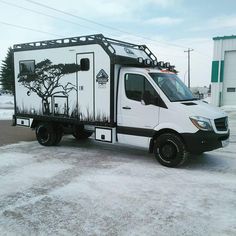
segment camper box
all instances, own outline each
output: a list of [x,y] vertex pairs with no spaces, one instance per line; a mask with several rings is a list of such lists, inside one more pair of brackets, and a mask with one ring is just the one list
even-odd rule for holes
[[[67,122],[77,124],[88,124],[114,127],[116,123],[116,102],[117,82],[119,70],[121,66],[144,66],[145,62],[151,64],[156,58],[145,45],[141,46],[107,38],[102,35],[92,35],[90,36],[78,37],[14,45],[15,95],[15,106],[16,124],[22,123],[26,126],[32,126],[33,118],[35,121],[43,119]],[[65,71],[67,64],[69,69],[69,64],[75,64],[87,68],[76,69],[70,73],[70,71]],[[36,79],[32,78],[35,72],[42,76]],[[21,117],[27,118],[23,120]],[[65,68],[62,68],[64,64]]]

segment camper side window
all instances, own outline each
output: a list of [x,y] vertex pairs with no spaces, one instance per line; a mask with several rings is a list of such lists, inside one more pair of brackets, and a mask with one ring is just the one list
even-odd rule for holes
[[90,62],[88,58],[82,58],[80,61],[80,70],[83,71],[89,71],[90,67]]
[[35,72],[35,61],[33,60],[28,60],[24,61],[20,61],[19,63],[20,69],[20,75],[26,75],[31,74]]

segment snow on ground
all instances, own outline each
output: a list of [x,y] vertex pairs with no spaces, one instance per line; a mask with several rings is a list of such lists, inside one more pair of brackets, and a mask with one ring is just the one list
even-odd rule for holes
[[4,94],[0,95],[0,108],[9,108],[13,109],[14,105],[14,96],[7,94]]
[[1,96],[0,94],[0,120],[11,120],[12,118],[12,116],[14,112],[13,107],[14,109],[14,96],[6,94],[2,94]]
[[207,102],[207,103],[211,104],[211,96],[208,96],[204,98],[203,101]]
[[0,229],[1,235],[151,235],[236,235],[236,111],[230,113],[231,137],[229,146],[200,156],[192,156],[187,164],[180,168],[166,168],[157,163],[154,157],[145,150],[125,146],[96,143],[92,140],[78,142],[69,136],[65,137],[59,147],[44,147],[35,142],[24,142],[12,145],[0,147]]
[[11,120],[14,113],[14,110],[12,109],[0,109],[0,120]]

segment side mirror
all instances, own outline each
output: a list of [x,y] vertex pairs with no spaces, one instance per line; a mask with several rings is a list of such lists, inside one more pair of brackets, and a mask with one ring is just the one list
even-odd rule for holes
[[84,58],[80,60],[80,70],[83,71],[88,71],[90,68],[90,63],[88,58]]
[[141,103],[142,105],[146,105],[145,101],[142,99],[141,98]]
[[146,91],[144,91],[143,95],[142,93],[141,103],[144,105],[149,105],[153,103],[152,100],[152,98],[150,92]]

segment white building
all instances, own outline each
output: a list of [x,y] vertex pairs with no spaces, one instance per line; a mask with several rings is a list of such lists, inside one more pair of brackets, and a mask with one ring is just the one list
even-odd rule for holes
[[211,100],[213,104],[217,106],[232,105],[236,105],[236,35],[231,36],[213,37],[214,43],[214,49],[212,65],[212,73],[211,77],[212,87],[211,85],[212,98]]

